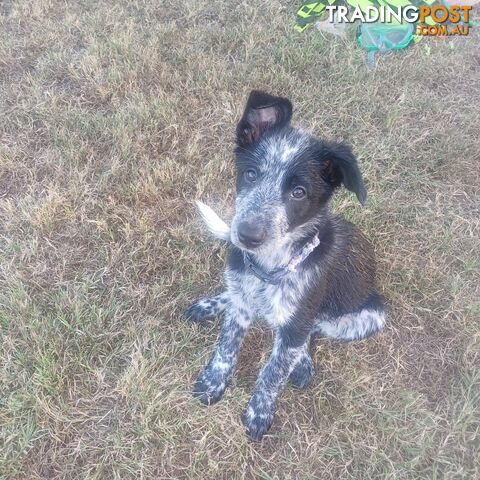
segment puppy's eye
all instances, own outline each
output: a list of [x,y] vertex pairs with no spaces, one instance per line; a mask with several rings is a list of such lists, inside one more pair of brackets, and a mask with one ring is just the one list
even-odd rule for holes
[[244,172],[244,176],[247,181],[251,183],[253,183],[256,181],[257,177],[257,172],[253,169],[249,169]]
[[294,188],[291,193],[292,197],[296,199],[301,199],[306,196],[306,191],[304,187],[298,186]]

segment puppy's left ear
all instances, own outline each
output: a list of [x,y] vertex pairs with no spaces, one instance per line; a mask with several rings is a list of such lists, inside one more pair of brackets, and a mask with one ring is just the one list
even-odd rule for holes
[[355,193],[359,201],[362,205],[365,203],[367,196],[362,177],[355,157],[350,146],[342,143],[324,143],[320,158],[323,178],[335,188],[339,186],[343,183],[347,189]]

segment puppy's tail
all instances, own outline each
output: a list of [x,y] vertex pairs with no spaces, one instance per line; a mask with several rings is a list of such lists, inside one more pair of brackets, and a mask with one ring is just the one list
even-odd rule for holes
[[207,205],[200,201],[196,200],[196,204],[202,218],[206,224],[208,228],[217,238],[228,241],[230,240],[230,227]]

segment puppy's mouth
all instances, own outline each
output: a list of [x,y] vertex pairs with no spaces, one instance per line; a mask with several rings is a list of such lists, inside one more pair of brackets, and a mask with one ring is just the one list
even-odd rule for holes
[[261,256],[270,256],[276,252],[283,244],[286,239],[286,236],[280,236],[272,234],[273,233],[267,230],[260,232],[254,232],[256,234],[246,235],[244,230],[239,230],[235,227],[231,229],[231,236],[230,240],[232,244],[241,250],[250,253]]

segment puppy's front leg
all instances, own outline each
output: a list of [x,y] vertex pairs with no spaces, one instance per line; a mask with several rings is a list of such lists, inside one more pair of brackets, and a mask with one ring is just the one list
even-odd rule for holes
[[265,433],[269,430],[274,418],[276,402],[278,396],[281,392],[290,374],[304,355],[308,348],[308,335],[302,335],[301,338],[297,337],[293,345],[285,329],[280,329],[277,333],[275,340],[274,347],[268,361],[261,371],[255,387],[254,392],[244,413],[242,420],[247,430],[247,433],[252,440],[260,441]]
[[221,331],[219,341],[215,352],[210,361],[196,380],[193,391],[193,395],[206,405],[210,405],[216,403],[222,396],[231,377],[238,358],[240,347],[253,318],[251,314],[244,309],[235,307],[235,302],[230,302],[227,307],[225,318]]

